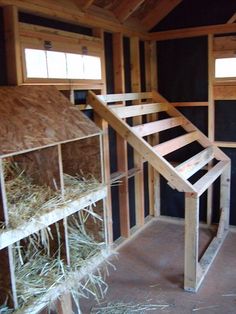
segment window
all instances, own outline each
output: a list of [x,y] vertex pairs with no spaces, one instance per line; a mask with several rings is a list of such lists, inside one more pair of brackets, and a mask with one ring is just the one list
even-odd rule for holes
[[215,61],[215,77],[218,78],[235,78],[236,76],[236,57],[232,58],[217,58]]
[[36,49],[30,49],[26,48],[25,51],[26,73],[27,78],[35,78],[58,79],[88,79],[101,80],[101,61],[100,57],[94,56],[90,56],[78,54],[61,52],[40,50]]

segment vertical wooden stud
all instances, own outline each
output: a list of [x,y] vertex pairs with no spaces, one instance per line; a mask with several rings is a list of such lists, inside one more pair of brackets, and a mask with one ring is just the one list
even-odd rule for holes
[[17,85],[21,84],[23,80],[21,60],[21,52],[19,32],[18,15],[18,11],[17,7],[13,6],[5,6],[4,9],[4,27],[5,31],[6,53],[7,73],[8,85]]
[[199,232],[199,198],[198,196],[187,193],[185,195],[185,253],[184,276],[184,290],[193,292],[196,290],[197,284],[198,260],[198,254]]
[[[134,152],[134,163],[136,168],[140,169],[140,171],[135,177],[135,195],[136,217],[136,225],[141,227],[144,223],[144,184],[143,165],[143,161],[141,156],[136,152]],[[141,92],[140,69],[140,64],[139,41],[139,37],[132,37],[130,40],[131,64],[131,74],[132,92]],[[133,125],[137,125],[142,123],[142,117],[133,117]],[[138,104],[135,101],[134,104]]]
[[[145,65],[146,87],[146,91],[151,91],[157,89],[157,63],[156,46],[156,42],[145,41]],[[149,165],[148,167],[149,189],[149,199],[150,209],[149,213],[153,216],[160,216],[160,175],[154,168]],[[153,146],[159,143],[159,134],[154,134],[148,137],[149,143]],[[158,119],[158,114],[153,114],[148,116],[148,122],[155,121]]]
[[[103,132],[102,145],[101,149],[103,149],[103,158],[102,162],[104,166],[104,181],[108,187],[107,197],[104,201],[105,217],[105,223],[107,224],[106,233],[106,240],[108,244],[113,244],[113,238],[112,215],[111,193],[110,180],[110,169],[109,146],[109,141],[108,124],[106,121],[96,114],[94,114],[94,120],[97,125],[101,128]],[[105,67],[105,63],[104,48],[103,48],[102,61],[102,75],[103,87],[101,91],[104,95],[106,92],[106,84]],[[99,28],[93,28],[93,35],[103,39],[103,47],[104,47],[104,33],[103,29]]]
[[[119,201],[120,223],[120,232],[122,237],[130,237],[130,216],[129,209],[128,186],[128,171],[127,148],[127,142],[117,133],[117,153],[119,157],[117,163],[118,161],[118,171],[125,173],[124,179],[123,177],[119,186]],[[124,93],[125,91],[124,69],[123,46],[123,33],[113,33],[113,55],[114,77],[114,83],[115,93]]]
[[230,205],[230,189],[231,183],[230,185],[231,177],[231,166],[229,165],[224,171],[221,176],[220,191],[220,208],[223,212],[224,210],[224,229],[227,230],[229,229],[229,225]]
[[[214,68],[213,47],[213,35],[208,35],[208,136],[210,140],[210,141],[214,142],[215,126],[215,111],[214,107],[213,88],[213,82]],[[211,185],[208,190],[207,193],[207,224],[210,226],[212,222],[212,217],[213,195],[213,185]],[[208,165],[208,169],[212,167],[212,162],[211,161]]]

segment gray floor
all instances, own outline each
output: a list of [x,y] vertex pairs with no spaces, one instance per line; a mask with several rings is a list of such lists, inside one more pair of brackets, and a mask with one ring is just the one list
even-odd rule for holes
[[[197,313],[236,314],[236,233],[229,233],[223,245],[197,294],[184,292],[183,287],[184,245],[184,230],[183,226],[164,222],[160,222],[153,220],[144,230],[120,249],[118,259],[114,259],[113,263],[116,267],[116,271],[111,271],[110,276],[106,279],[109,287],[106,297],[106,302],[119,302],[152,303],[167,306],[153,311],[139,312],[140,313],[175,313],[182,314]],[[201,240],[200,251],[206,246],[211,236],[210,232],[206,229],[201,231],[200,238]],[[82,303],[82,310],[83,314],[90,313],[91,303],[87,301]]]

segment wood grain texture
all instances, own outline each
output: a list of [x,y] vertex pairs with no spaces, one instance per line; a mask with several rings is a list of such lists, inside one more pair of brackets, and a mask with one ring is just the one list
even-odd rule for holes
[[87,137],[101,132],[90,119],[85,116],[62,95],[55,87],[49,86],[20,86],[16,87],[0,87],[0,155],[10,155],[25,151],[52,145],[61,142]]
[[76,141],[68,143],[62,144],[62,152],[63,170],[64,172],[73,176],[77,174],[81,174],[81,170],[85,177],[90,174],[92,174],[99,180],[101,180],[101,168],[100,147],[99,136],[94,136],[94,137],[83,139],[79,141]]
[[24,172],[28,176],[32,179],[34,184],[45,185],[50,186],[54,190],[60,190],[61,188],[59,166],[58,154],[57,145],[52,147],[48,147],[40,150],[34,151],[27,153],[14,156],[13,160],[16,161],[19,166]]

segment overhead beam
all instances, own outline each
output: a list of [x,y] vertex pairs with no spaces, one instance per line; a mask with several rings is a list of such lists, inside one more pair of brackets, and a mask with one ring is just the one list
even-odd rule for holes
[[82,7],[82,10],[85,11],[93,4],[94,0],[85,0]]
[[150,38],[151,40],[162,41],[166,40],[182,38],[186,38],[202,36],[206,36],[210,34],[218,34],[235,33],[236,31],[236,24],[232,23],[233,24],[223,24],[207,26],[194,27],[174,30],[157,32],[154,32],[150,34]]
[[87,11],[83,12],[77,9],[79,7],[73,2],[66,1],[64,7],[61,3],[51,2],[44,0],[39,1],[31,0],[30,2],[21,0],[0,0],[0,6],[13,5],[19,8],[19,11],[23,12],[30,13],[44,17],[47,17],[61,21],[73,23],[90,27],[98,27],[111,32],[120,32],[127,36],[138,36],[142,40],[146,40],[149,38],[149,34],[148,34],[143,31],[138,31],[141,29],[137,25],[130,27],[127,25],[119,23],[112,12],[103,9],[99,10],[99,14],[95,14],[92,10],[93,6]]
[[147,15],[143,18],[141,22],[144,24],[148,31],[149,30],[153,28],[156,25],[172,11],[178,4],[182,2],[182,0],[158,0],[155,7],[150,9],[150,10]]
[[236,11],[231,18],[226,22],[229,24],[234,23],[236,20]]
[[133,12],[137,10],[137,8],[145,1],[143,0],[132,0],[126,1],[128,0],[122,0],[119,4],[115,11],[115,14],[118,19],[122,22],[124,22]]

